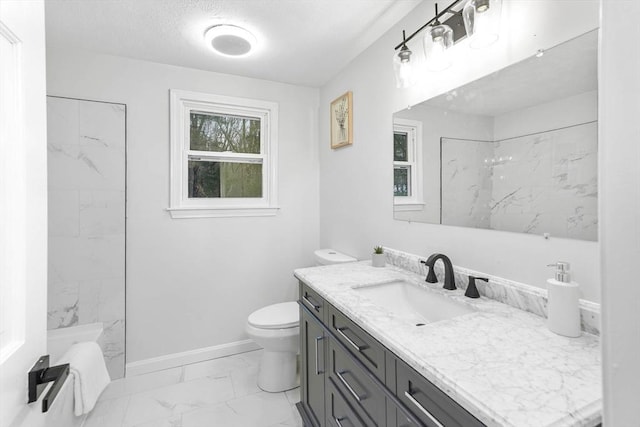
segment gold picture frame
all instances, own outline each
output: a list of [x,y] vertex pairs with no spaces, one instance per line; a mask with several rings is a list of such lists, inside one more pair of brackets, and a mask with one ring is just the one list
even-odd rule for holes
[[353,101],[352,92],[348,91],[331,102],[330,107],[330,118],[331,124],[330,128],[331,136],[331,148],[334,149],[353,144]]

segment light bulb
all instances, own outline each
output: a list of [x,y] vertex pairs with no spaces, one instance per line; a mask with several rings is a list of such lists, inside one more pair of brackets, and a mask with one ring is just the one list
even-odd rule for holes
[[423,37],[423,44],[427,69],[434,71],[441,71],[447,68],[452,64],[448,50],[453,44],[453,31],[449,26],[440,24],[429,29]]
[[407,62],[402,62],[399,71],[399,77],[400,79],[403,83],[403,87],[407,87],[412,73],[411,65]]
[[476,0],[476,11],[479,13],[483,13],[490,9],[490,4],[489,0]]
[[431,54],[429,60],[431,62],[430,67],[432,70],[439,71],[445,69],[450,65],[446,58],[444,46],[442,42],[442,37],[439,41],[434,40],[433,46],[431,50]]
[[404,45],[398,53],[394,53],[393,63],[396,80],[396,86],[399,88],[407,88],[411,86],[415,83],[414,78],[413,65],[410,60],[412,52]]
[[501,15],[501,10],[502,0],[469,0],[463,8],[463,17],[467,35],[470,39],[469,44],[471,48],[477,49],[486,47],[496,42],[499,36]]

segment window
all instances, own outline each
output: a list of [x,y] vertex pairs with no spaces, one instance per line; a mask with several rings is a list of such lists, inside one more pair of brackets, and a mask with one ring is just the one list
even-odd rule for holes
[[171,90],[171,205],[169,210],[173,218],[242,216],[258,216],[275,215],[277,210],[276,201],[277,118],[278,108],[276,103],[256,100]]
[[417,210],[422,209],[422,194],[421,190],[422,174],[421,166],[422,162],[421,148],[422,122],[402,119],[396,119],[394,122],[394,138],[393,142],[394,170],[394,180],[393,184],[394,198],[394,203],[397,210]]

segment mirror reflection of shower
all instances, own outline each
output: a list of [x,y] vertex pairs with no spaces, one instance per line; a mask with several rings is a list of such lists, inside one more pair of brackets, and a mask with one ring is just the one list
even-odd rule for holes
[[567,237],[584,240],[597,240],[597,121],[495,141],[479,141],[441,138],[441,224],[537,234],[548,233],[553,236]]
[[597,55],[598,31],[594,30],[503,69],[394,114],[394,219],[489,229],[597,241],[597,119]]

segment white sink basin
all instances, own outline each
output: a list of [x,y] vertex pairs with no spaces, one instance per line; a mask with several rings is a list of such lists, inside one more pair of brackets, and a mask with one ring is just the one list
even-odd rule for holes
[[474,312],[473,308],[448,297],[412,284],[405,281],[395,281],[387,283],[354,288],[355,291],[372,302],[416,323],[417,325],[435,322]]

